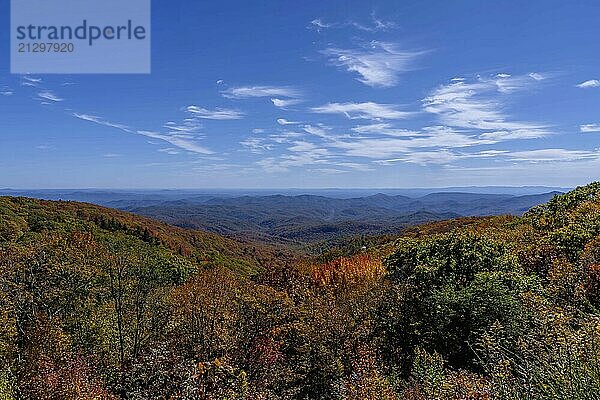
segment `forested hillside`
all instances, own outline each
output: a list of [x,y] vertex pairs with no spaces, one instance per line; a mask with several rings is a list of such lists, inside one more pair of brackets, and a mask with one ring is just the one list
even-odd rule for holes
[[485,399],[600,399],[600,182],[556,197],[519,217],[464,218],[427,224],[408,229],[392,241],[368,247],[352,256],[333,259],[325,263],[304,259],[284,248],[236,242],[213,234],[176,228],[122,212],[80,203],[39,201],[23,198],[0,197],[0,399]]
[[371,196],[351,198],[334,198],[311,195],[287,196],[281,195],[228,197],[200,198],[187,198],[174,201],[168,201],[145,207],[126,207],[129,211],[185,228],[200,229],[237,238],[249,238],[263,242],[305,246],[349,237],[372,236],[396,233],[407,227],[428,222],[468,216],[483,216],[508,214],[521,215],[531,207],[548,201],[556,192],[519,196],[503,194],[486,194],[451,192],[438,192],[415,198],[400,195],[392,196],[379,193]]

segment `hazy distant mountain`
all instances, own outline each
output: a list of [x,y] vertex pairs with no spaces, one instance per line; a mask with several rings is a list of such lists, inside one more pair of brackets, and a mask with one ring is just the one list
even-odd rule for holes
[[521,196],[502,194],[491,194],[447,192],[429,194],[418,198],[396,195],[377,194],[365,197],[351,198],[334,198],[310,195],[288,196],[281,195],[214,198],[197,197],[167,202],[145,207],[131,208],[132,212],[164,221],[182,227],[206,230],[226,235],[243,236],[272,241],[292,241],[306,243],[352,235],[375,235],[396,233],[407,226],[430,221],[466,216],[478,216],[508,214],[519,215],[535,205],[546,202],[558,192]]
[[154,202],[180,200],[216,198],[226,198],[246,196],[258,197],[274,195],[294,196],[309,195],[344,199],[366,197],[382,194],[390,196],[403,196],[416,198],[435,193],[449,193],[498,194],[517,196],[542,194],[554,191],[561,192],[568,192],[570,188],[538,186],[523,186],[519,187],[505,186],[470,186],[466,187],[420,188],[338,189],[334,188],[324,189],[179,189],[20,189],[0,188],[0,195],[11,196],[21,196],[51,200],[68,200],[89,202],[95,204],[106,205],[113,202],[119,203]]
[[[546,202],[560,191],[538,192],[545,188],[535,187],[513,188],[508,187],[464,188],[468,192],[454,191],[448,188],[433,193],[428,189],[389,189],[380,191],[360,189],[332,189],[314,190],[299,194],[299,189],[277,191],[267,190],[51,190],[5,190],[0,193],[13,196],[26,196],[54,200],[61,199],[87,202],[133,212],[182,227],[200,229],[226,235],[251,238],[266,241],[308,243],[347,236],[393,234],[408,226],[420,223],[463,216],[478,216],[508,214],[520,215],[533,206]],[[520,196],[514,193],[527,193]]]

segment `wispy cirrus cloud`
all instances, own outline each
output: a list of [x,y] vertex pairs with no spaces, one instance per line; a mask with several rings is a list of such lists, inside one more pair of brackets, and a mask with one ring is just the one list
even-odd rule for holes
[[[360,138],[351,140],[343,135],[317,135],[325,141],[319,144],[306,140],[291,141],[286,150],[292,154],[275,157],[269,157],[260,163],[268,172],[282,172],[287,171],[292,167],[306,166],[310,165],[315,172],[323,172],[322,169],[330,169],[337,172],[360,171],[368,171],[373,170],[373,164],[388,165],[400,163],[409,163],[423,165],[446,165],[465,158],[489,158],[505,152],[490,150],[480,151],[475,153],[457,152],[444,147],[466,147],[482,143],[475,137],[470,138],[442,127],[425,128],[423,133],[424,137],[414,138]],[[396,157],[389,159],[380,159],[383,157]],[[372,160],[367,162],[363,159]],[[349,161],[353,159],[358,161]]]
[[331,163],[331,156],[328,150],[306,141],[294,141],[288,148],[289,154],[285,154],[277,157],[266,157],[256,163],[267,172],[272,173],[287,172],[290,168],[297,167],[326,165]]
[[[479,78],[471,83],[464,80],[453,81],[449,84],[440,86],[423,100],[423,107],[426,112],[436,115],[442,124],[454,127],[479,130],[483,139],[489,139],[498,141],[516,139],[528,139],[544,137],[552,133],[548,125],[515,120],[506,113],[505,99],[502,95],[527,88],[538,81],[530,76],[524,77],[497,76],[490,79]],[[508,79],[512,80],[509,83],[500,83]]]
[[582,88],[595,88],[600,87],[600,80],[594,79],[590,80],[588,80],[580,83],[576,85],[577,87]]
[[230,88],[222,92],[223,97],[241,99],[257,97],[300,97],[302,92],[295,88],[287,86],[244,86],[238,87]]
[[161,140],[181,149],[191,152],[206,155],[214,153],[210,150],[196,142],[200,137],[197,133],[201,126],[194,120],[189,119],[185,120],[181,123],[167,122],[164,126],[168,131],[165,133],[147,130],[136,130],[124,124],[115,123],[98,116],[88,114],[72,113],[73,117],[100,125],[118,129],[127,133],[145,136],[149,138]]
[[352,49],[347,49],[331,47],[321,51],[328,59],[331,64],[338,67],[359,75],[357,80],[369,86],[386,88],[395,86],[399,83],[400,75],[414,69],[416,60],[428,52],[426,51],[411,51],[400,48],[397,44],[387,42],[373,41],[366,45]]
[[391,165],[401,163],[406,163],[422,165],[422,166],[429,165],[446,165],[463,158],[463,155],[444,149],[443,150],[415,152],[406,154],[398,158],[383,160],[379,160],[374,163],[384,165]]
[[193,153],[208,155],[215,153],[207,148],[197,143],[194,138],[187,135],[172,132],[168,134],[161,133],[161,132],[142,130],[138,130],[137,133],[150,138],[157,139],[167,142],[174,146]]
[[95,123],[104,126],[115,128],[124,131],[128,133],[135,133],[132,129],[126,125],[112,122],[106,120],[98,116],[88,114],[78,113],[73,112],[71,115],[76,118],[86,121]]
[[240,144],[251,152],[256,154],[261,153],[272,150],[274,145],[264,138],[258,137],[249,137],[240,142]]
[[313,113],[330,114],[342,114],[351,119],[370,119],[374,120],[393,119],[405,119],[414,115],[416,113],[399,110],[398,111],[397,106],[390,104],[382,104],[373,102],[353,103],[328,103],[318,107],[314,107],[310,109]]
[[536,73],[531,73],[524,75],[519,75],[515,76],[505,73],[499,73],[493,78],[488,78],[487,81],[492,82],[497,86],[497,90],[501,93],[510,93],[526,89],[526,88],[531,87],[549,78],[546,74]]
[[596,123],[592,124],[586,124],[580,125],[580,131],[581,133],[585,133],[600,132],[600,124]]
[[511,152],[507,155],[512,161],[532,162],[536,163],[541,162],[566,162],[590,160],[600,160],[600,151],[576,150],[571,150],[556,148],[550,149],[542,149],[526,151],[519,151]]
[[372,32],[385,31],[396,28],[397,24],[391,21],[387,21],[381,18],[377,17],[373,11],[370,21],[363,23],[355,21],[337,22],[327,22],[322,18],[316,18],[311,21],[307,28],[320,32],[327,29],[338,28],[353,28],[367,32]]
[[191,136],[192,135],[199,135],[203,126],[197,119],[191,118],[187,118],[180,122],[168,121],[162,126],[167,129],[170,133],[174,134]]
[[181,153],[175,148],[170,147],[168,148],[164,148],[158,149],[158,153],[159,152],[171,155],[177,155]]
[[303,102],[303,93],[300,89],[290,86],[242,86],[229,88],[221,92],[222,96],[231,99],[243,99],[269,97],[274,106],[281,108],[285,108]]
[[[261,149],[268,147],[272,154],[283,154],[266,158],[263,165],[272,172],[288,170],[305,162],[314,162],[314,170],[330,168],[341,172],[345,169],[337,165],[342,161],[363,166],[378,164],[387,165],[402,163],[421,165],[451,166],[467,160],[491,160],[495,165],[519,162],[540,163],[563,157],[570,161],[595,159],[597,153],[572,150],[543,149],[529,153],[513,152],[489,147],[505,141],[539,138],[554,134],[547,124],[519,120],[508,113],[508,104],[513,93],[535,89],[551,76],[546,74],[532,73],[521,75],[501,73],[487,77],[458,78],[433,90],[429,96],[423,100],[421,112],[404,111],[397,105],[371,102],[357,103],[330,103],[307,109],[314,114],[340,114],[351,120],[366,120],[364,124],[348,127],[334,128],[321,123],[307,122],[296,125],[300,132],[292,132],[299,137],[265,137],[260,142]],[[434,116],[437,125],[408,129],[397,122],[420,114]],[[310,152],[314,157],[292,158],[303,151]],[[286,127],[289,121],[285,119],[278,124]]]
[[41,99],[54,102],[60,102],[64,101],[64,99],[58,96],[53,92],[49,90],[44,91],[40,92],[37,95],[39,99]]
[[291,121],[288,120],[283,118],[280,118],[276,120],[279,125],[295,125],[300,124],[299,122]]
[[515,162],[532,164],[547,163],[568,163],[588,161],[600,161],[600,151],[574,150],[570,150],[558,148],[551,148],[549,149],[540,149],[524,151],[488,150],[470,153],[453,151],[446,149],[408,153],[399,158],[375,161],[382,165],[390,165],[402,162],[412,163],[422,165],[447,165],[460,160],[469,159],[483,159],[488,158],[499,159],[503,159],[514,164]]
[[464,132],[455,130],[451,128],[442,126],[435,126],[431,127],[426,127],[415,133],[406,137],[401,137],[379,136],[374,135],[355,138],[349,138],[339,137],[331,141],[328,145],[342,151],[344,155],[348,156],[378,159],[396,157],[418,152],[457,148],[464,148],[487,144],[493,144],[495,141],[480,138],[475,135],[470,135]]
[[414,131],[401,128],[397,128],[388,123],[376,123],[374,124],[364,125],[360,125],[352,128],[352,131],[362,135],[372,134],[388,136],[397,137],[413,137],[420,134]]
[[339,26],[339,24],[332,22],[326,22],[321,18],[314,18],[307,27],[309,29],[313,29],[319,31]]
[[193,105],[191,105],[186,108],[186,111],[192,115],[197,118],[215,120],[233,120],[242,119],[245,115],[244,113],[238,110],[232,109],[222,108],[208,109]]
[[275,107],[286,109],[285,108],[304,102],[300,99],[287,99],[271,98],[271,101]]
[[22,76],[21,82],[21,86],[32,87],[39,87],[42,81],[42,79],[29,76]]
[[331,139],[340,135],[331,134],[331,128],[328,127],[322,124],[316,124],[312,125],[308,124],[302,127],[302,130],[309,134],[314,136],[319,137],[326,139]]

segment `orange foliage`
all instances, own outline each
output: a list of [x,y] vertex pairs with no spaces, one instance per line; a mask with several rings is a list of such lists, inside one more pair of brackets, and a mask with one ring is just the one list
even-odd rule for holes
[[385,272],[381,259],[375,258],[367,254],[361,254],[349,258],[343,257],[321,265],[314,267],[311,274],[311,277],[314,283],[320,286],[333,286],[341,284],[349,284],[367,281],[373,281],[383,276]]

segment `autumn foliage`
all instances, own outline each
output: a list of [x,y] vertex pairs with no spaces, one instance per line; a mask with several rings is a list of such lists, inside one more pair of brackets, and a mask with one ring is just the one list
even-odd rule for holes
[[413,227],[389,241],[372,246],[356,245],[353,254],[321,262],[308,257],[300,261],[295,250],[238,242],[211,234],[180,229],[125,213],[79,203],[51,202],[20,198],[0,198],[0,399],[350,399],[354,400],[405,399],[600,399],[600,183],[593,183],[551,200],[520,217],[465,218]]

